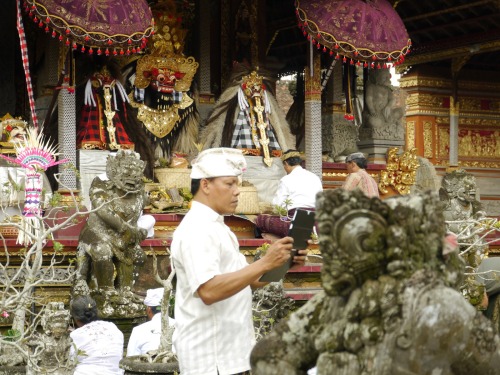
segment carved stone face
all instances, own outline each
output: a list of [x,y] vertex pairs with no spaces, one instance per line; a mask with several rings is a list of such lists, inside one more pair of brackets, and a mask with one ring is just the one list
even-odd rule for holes
[[417,268],[437,262],[445,232],[442,217],[434,207],[437,203],[437,197],[429,194],[424,196],[407,196],[382,201],[366,197],[359,191],[348,192],[340,189],[322,192],[317,201],[317,216],[321,251],[324,258],[322,276],[323,287],[328,294],[346,296],[369,280],[376,280],[384,273],[397,278],[406,276]]
[[62,317],[55,317],[51,319],[51,320],[47,322],[47,327],[50,331],[53,337],[58,338],[62,337],[67,333],[69,325],[69,320],[64,317],[60,316]]
[[332,261],[327,267],[333,279],[330,282],[329,288],[341,295],[347,293],[354,288],[361,285],[366,280],[371,278],[376,279],[381,273],[385,265],[384,255],[386,225],[382,217],[366,210],[361,209],[352,211],[337,222],[334,228],[336,242],[332,254]]
[[443,178],[442,183],[442,187],[446,192],[449,199],[456,199],[460,204],[467,205],[476,200],[476,184],[475,177],[471,174],[465,171],[460,169],[447,174]]
[[137,154],[120,150],[114,158],[110,157],[107,163],[106,170],[108,178],[112,181],[117,188],[126,192],[138,191],[143,185],[142,177],[145,166],[145,163],[139,159]]

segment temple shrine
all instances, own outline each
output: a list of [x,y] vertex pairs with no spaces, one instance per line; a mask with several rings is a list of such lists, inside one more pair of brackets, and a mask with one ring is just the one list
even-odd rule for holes
[[[279,156],[289,148],[303,151],[305,168],[320,176],[324,189],[339,189],[348,175],[344,157],[357,150],[368,156],[368,173],[377,180],[381,199],[427,190],[440,191],[442,176],[462,168],[475,177],[477,186],[475,193],[487,217],[500,218],[500,4],[496,1],[448,0],[337,1],[343,11],[335,14],[347,24],[331,30],[320,29],[333,15],[327,1],[271,0],[152,1],[151,8],[154,24],[137,43],[134,54],[125,41],[109,40],[109,47],[94,47],[90,54],[88,40],[51,20],[44,5],[58,2],[27,0],[2,4],[0,64],[0,114],[3,126],[0,153],[14,155],[7,115],[33,126],[35,113],[40,130],[56,142],[61,158],[67,159],[75,167],[51,166],[44,177],[44,185],[74,212],[76,202],[89,209],[89,189],[94,178],[105,173],[108,155],[119,150],[134,149],[145,162],[146,189],[152,202],[145,212],[155,217],[154,236],[140,242],[147,258],[134,284],[139,295],[157,284],[151,272],[154,256],[158,257],[160,276],[168,274],[171,237],[189,206],[189,163],[201,149],[222,146],[244,149],[248,162],[247,186],[243,185],[241,206],[236,215],[224,218],[239,240],[241,252],[251,261],[257,249],[269,240],[256,237],[253,219],[270,200],[280,178],[285,175]],[[321,255],[317,245],[310,246],[310,262],[285,276],[284,289],[301,306],[320,290]],[[61,244],[61,280],[69,261],[77,257],[79,236],[87,218],[82,214],[68,227],[57,230],[42,251],[49,256]],[[367,7],[388,12],[388,24],[374,23],[373,29],[358,30],[346,20]],[[394,55],[355,44],[369,36],[376,47],[381,45],[400,19],[404,43]],[[37,287],[35,293],[40,303],[68,301],[71,284],[65,281]],[[10,268],[15,269],[25,246],[17,241],[18,231],[5,224],[0,231],[10,258]],[[500,255],[500,241],[494,234],[489,245],[489,256]],[[2,160],[2,183],[12,177],[13,166]],[[26,50],[20,49],[19,18],[23,26]],[[66,212],[59,212],[48,225],[63,222]],[[374,58],[362,56],[370,50]],[[0,263],[8,258],[2,253]],[[59,172],[58,182],[52,177]]]

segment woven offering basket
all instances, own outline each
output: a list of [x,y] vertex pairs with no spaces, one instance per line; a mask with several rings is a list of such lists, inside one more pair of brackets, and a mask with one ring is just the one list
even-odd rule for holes
[[172,188],[180,188],[184,187],[191,188],[191,179],[190,177],[191,169],[185,168],[154,168],[154,174],[160,184],[166,187]]
[[18,228],[13,226],[1,226],[0,229],[0,234],[5,238],[16,238],[18,235]]
[[236,214],[260,214],[260,208],[257,190],[253,185],[251,186],[242,186],[239,188],[240,190],[238,205],[235,211]]

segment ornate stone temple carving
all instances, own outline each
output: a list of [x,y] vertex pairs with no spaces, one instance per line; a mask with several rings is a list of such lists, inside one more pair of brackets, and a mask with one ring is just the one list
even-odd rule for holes
[[[477,190],[475,176],[462,169],[459,169],[445,174],[439,192],[443,208],[444,217],[446,221],[448,230],[456,235],[460,244],[460,250],[466,264],[468,274],[474,272],[480,264],[482,259],[487,252],[488,247],[481,238],[480,224],[477,220],[483,218],[485,215],[481,207],[481,203],[477,200],[476,195]],[[474,275],[470,275],[466,278],[465,283],[462,287],[462,292],[473,305],[480,307],[484,296],[484,286],[475,279]]]
[[92,183],[89,194],[94,211],[90,213],[86,225],[80,233],[78,251],[78,265],[77,280],[74,289],[75,294],[90,293],[97,303],[100,316],[130,317],[143,312],[142,299],[136,297],[132,291],[137,266],[144,262],[145,256],[140,244],[147,237],[147,230],[138,226],[137,222],[147,202],[147,198],[142,180],[145,163],[139,158],[137,153],[121,150],[114,156],[108,156],[106,168],[107,179],[95,178]]
[[44,332],[36,334],[29,344],[32,348],[33,357],[32,362],[27,365],[32,369],[33,373],[42,373],[57,375],[68,375],[73,374],[75,364],[69,357],[70,348],[72,344],[68,329],[71,321],[71,316],[68,310],[64,309],[64,303],[60,302],[49,302],[44,308],[41,323]]
[[390,71],[386,69],[371,70],[365,90],[365,104],[362,115],[362,125],[360,129],[360,140],[372,139],[391,140],[399,141],[404,139],[405,130],[401,120],[404,114],[404,109],[400,107],[395,107],[395,100],[390,79]]
[[318,197],[316,216],[318,221],[320,247],[323,257],[322,284],[324,289],[256,344],[251,355],[252,374],[306,374],[307,370],[316,366],[318,375],[334,374],[349,375],[356,374],[375,375],[398,374],[496,374],[500,365],[500,338],[494,334],[491,323],[468,303],[457,289],[463,279],[464,267],[457,252],[445,246],[446,229],[438,197],[433,193],[393,197],[385,200],[369,199],[360,192],[348,192],[341,189],[323,191]]

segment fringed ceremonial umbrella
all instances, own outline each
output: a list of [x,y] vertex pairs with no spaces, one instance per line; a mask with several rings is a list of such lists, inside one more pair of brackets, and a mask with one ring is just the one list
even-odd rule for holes
[[[295,0],[298,23],[304,34],[316,48],[330,54],[336,60],[340,60],[349,66],[361,66],[365,68],[378,69],[400,64],[410,49],[411,41],[401,18],[387,0]],[[346,86],[347,107],[350,107],[350,88]],[[352,120],[353,116],[349,114],[350,108],[346,108],[346,118]],[[346,81],[352,81],[349,76]],[[351,68],[344,71],[350,72]]]
[[38,234],[42,228],[43,224],[41,203],[42,198],[43,178],[42,173],[52,166],[67,162],[66,158],[57,162],[56,158],[58,154],[55,147],[43,136],[42,131],[38,132],[36,128],[32,127],[27,129],[27,133],[24,140],[15,143],[16,159],[0,154],[0,157],[21,166],[25,169],[25,199],[22,217],[21,228],[16,242],[25,245],[33,244],[33,238],[37,238]]
[[152,33],[154,24],[152,13],[146,0],[95,0],[91,1],[73,0],[24,0],[24,8],[37,24],[43,29],[75,49],[79,46],[82,52],[111,55],[121,55],[139,52],[145,47],[147,39]]
[[398,64],[404,60],[404,56],[409,52],[411,42],[402,20],[387,0],[296,0],[296,10],[299,26],[317,48],[343,59],[343,61],[359,65],[363,62],[364,67],[387,67],[388,63]]

